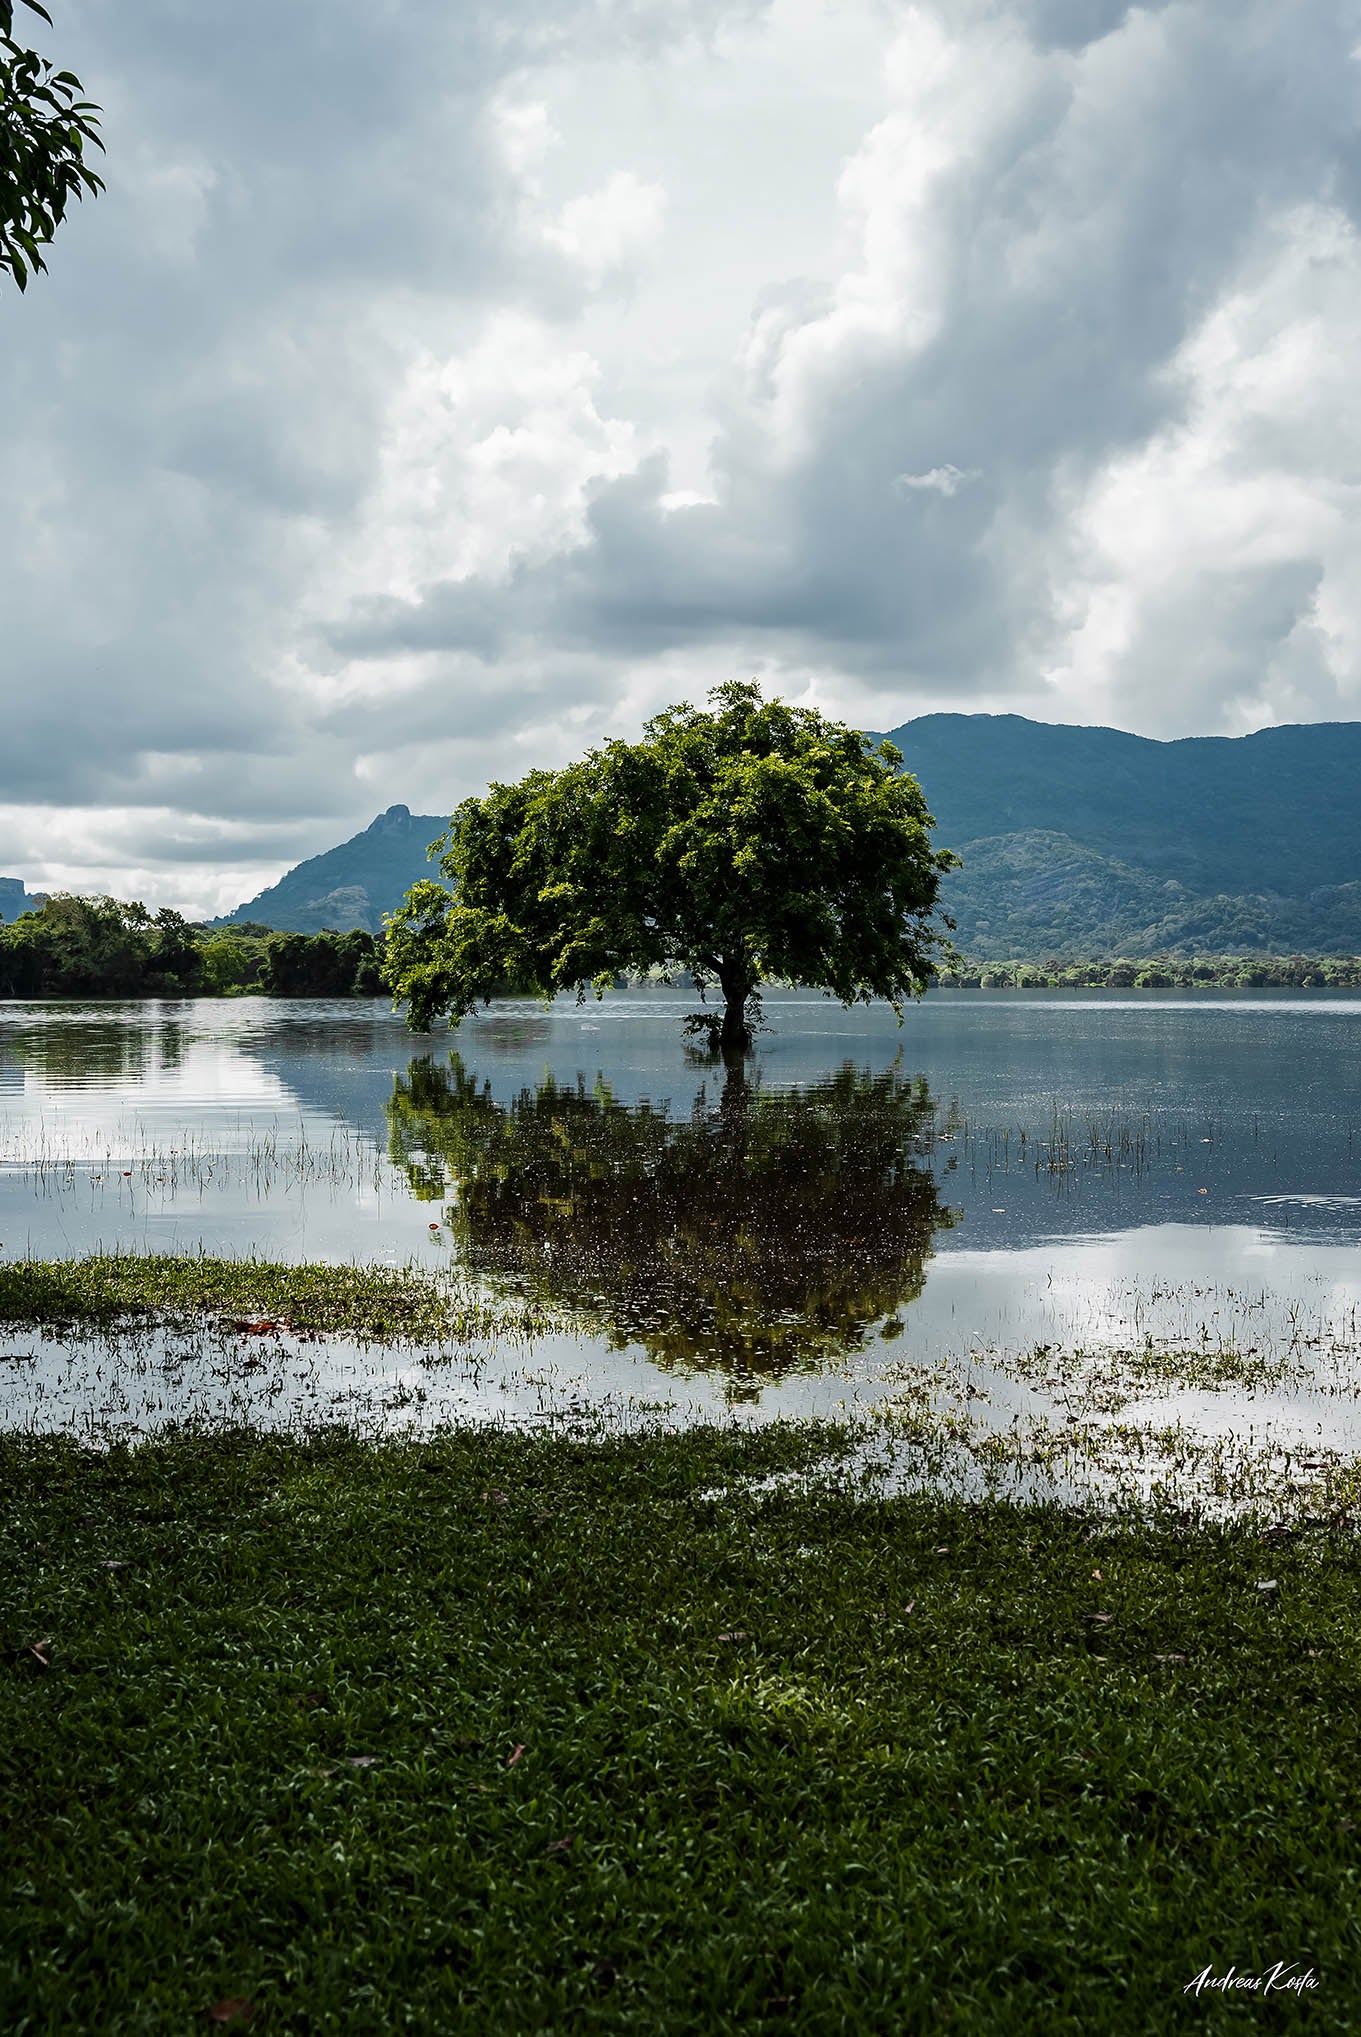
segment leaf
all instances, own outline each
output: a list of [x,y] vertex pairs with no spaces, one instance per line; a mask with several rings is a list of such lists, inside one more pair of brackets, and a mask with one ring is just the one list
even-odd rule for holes
[[905,1615],[911,1615],[915,1612],[916,1606],[916,1600],[906,1602],[903,1609]]
[[526,1752],[525,1744],[519,1743],[514,1748],[508,1759],[507,1768],[515,1767]]
[[254,2005],[247,1998],[225,1998],[211,2006],[208,2011],[209,2019],[216,2023],[224,2025],[236,2021],[250,2021],[254,2014]]

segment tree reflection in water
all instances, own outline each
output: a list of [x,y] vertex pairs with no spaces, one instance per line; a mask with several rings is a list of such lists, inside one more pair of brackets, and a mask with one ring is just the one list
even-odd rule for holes
[[845,1067],[809,1089],[766,1089],[733,1064],[715,1104],[702,1086],[689,1119],[674,1120],[649,1104],[623,1105],[602,1079],[569,1087],[549,1079],[502,1107],[454,1054],[447,1068],[426,1057],[413,1061],[388,1105],[392,1152],[420,1199],[449,1202],[445,1214],[456,1248],[471,1272],[592,1319],[616,1347],[639,1342],[656,1362],[682,1369],[722,1369],[740,1383],[823,1366],[900,1327],[895,1315],[921,1292],[934,1233],[956,1219],[940,1200],[929,1163],[935,1111],[924,1081]]
[[175,1017],[148,1015],[148,1002],[112,1004],[99,1017],[80,1010],[70,1012],[56,1004],[42,1008],[42,1016],[15,1021],[0,1032],[0,1083],[7,1071],[27,1071],[46,1089],[86,1088],[116,1082],[141,1083],[151,1069],[169,1073],[182,1065],[189,1045],[189,1029]]

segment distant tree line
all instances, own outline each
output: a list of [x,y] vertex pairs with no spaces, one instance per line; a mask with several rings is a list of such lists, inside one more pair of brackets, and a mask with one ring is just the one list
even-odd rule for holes
[[[0,926],[0,997],[170,998],[248,995],[296,998],[385,996],[381,975],[385,940],[365,931],[281,932],[255,922],[213,929],[189,922],[171,908],[152,913],[140,903],[54,893],[43,906]],[[966,960],[932,979],[943,987],[1032,988],[1331,987],[1361,989],[1361,957],[1250,954],[1138,958]],[[498,988],[503,993],[533,994],[534,985],[506,975]]]
[[1053,957],[1039,962],[1021,959],[976,961],[965,959],[935,980],[943,987],[976,988],[1192,988],[1196,987],[1361,988],[1361,957],[1290,955],[1214,955],[1074,960]]
[[297,998],[385,995],[380,977],[383,941],[364,930],[309,935],[277,931],[257,923],[213,929],[188,922],[172,908],[152,913],[141,903],[55,893],[39,909],[24,912],[10,924],[0,923],[0,996],[20,998],[74,997],[119,998],[260,995]]

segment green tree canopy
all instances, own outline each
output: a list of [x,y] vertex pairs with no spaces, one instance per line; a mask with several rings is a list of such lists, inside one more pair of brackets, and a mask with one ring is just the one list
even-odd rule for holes
[[322,998],[381,995],[375,938],[364,929],[343,933],[327,929],[313,936],[296,932],[274,932],[267,940],[261,986],[266,994],[281,997]]
[[0,929],[0,995],[11,997],[185,997],[195,995],[202,986],[203,964],[196,932],[177,912],[166,907],[153,916],[142,903],[58,893],[50,896],[40,910],[25,912],[10,926]]
[[447,1067],[420,1058],[396,1081],[388,1109],[392,1154],[421,1200],[446,1202],[445,1223],[462,1263],[481,1280],[576,1313],[603,1330],[617,1349],[636,1342],[664,1367],[724,1372],[740,1398],[761,1378],[823,1366],[902,1328],[900,1314],[922,1291],[935,1234],[953,1224],[931,1169],[938,1118],[926,1084],[892,1069],[874,1074],[847,1064],[813,1089],[769,1089],[748,1080],[741,1058],[730,1059],[717,1097],[702,1088],[688,1117],[619,1102],[605,1082],[564,1084],[549,1078],[503,1107],[454,1054]]
[[[13,39],[13,0],[0,0],[0,271],[8,271],[22,292],[31,270],[45,270],[41,249],[52,241],[70,199],[103,190],[103,180],[84,163],[84,144],[89,140],[102,149],[95,118],[100,108],[83,99],[81,82],[72,72],[54,70],[51,64]],[[22,0],[22,4],[50,24],[52,19],[38,0]]]
[[422,880],[389,922],[385,979],[421,1031],[445,1014],[455,1023],[509,983],[549,997],[564,989],[603,991],[619,973],[685,969],[701,991],[717,986],[723,1015],[694,1014],[686,1024],[726,1052],[749,1046],[761,982],[775,978],[821,988],[846,1004],[884,997],[896,1006],[922,990],[946,937],[932,921],[941,874],[958,859],[931,846],[932,815],[892,744],[871,752],[860,733],[811,711],[765,700],[752,683],[714,688],[709,713],[681,704],[650,721],[639,744],[614,741],[561,771],[540,771],[462,803],[437,847],[448,886]]

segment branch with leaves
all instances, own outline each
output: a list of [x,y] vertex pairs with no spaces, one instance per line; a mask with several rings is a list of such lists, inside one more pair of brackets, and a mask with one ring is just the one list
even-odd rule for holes
[[[83,160],[86,142],[104,148],[96,128],[99,107],[83,98],[81,81],[71,72],[54,70],[50,62],[13,40],[13,0],[0,0],[0,271],[8,271],[22,292],[31,273],[47,269],[41,250],[51,242],[71,200],[104,190],[103,180]],[[51,26],[51,17],[38,0],[21,1]]]

